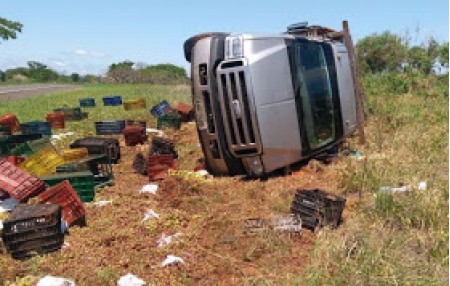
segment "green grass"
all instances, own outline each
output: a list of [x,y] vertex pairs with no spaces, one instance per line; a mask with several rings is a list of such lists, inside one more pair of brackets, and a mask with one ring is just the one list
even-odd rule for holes
[[[0,114],[11,113],[16,114],[20,122],[25,122],[37,120],[45,120],[45,115],[53,111],[54,108],[65,107],[79,107],[79,98],[91,97],[96,99],[96,107],[92,108],[83,108],[83,111],[89,113],[89,117],[87,120],[79,121],[66,122],[66,131],[75,131],[79,135],[95,134],[95,129],[94,122],[100,120],[129,119],[135,119],[146,120],[150,126],[156,128],[156,120],[150,115],[149,111],[151,107],[165,99],[172,104],[178,102],[190,103],[190,88],[184,85],[176,86],[143,84],[135,85],[109,85],[99,84],[97,85],[88,85],[80,86],[80,89],[62,93],[53,93],[26,99],[5,101],[0,104]],[[102,96],[121,95],[123,100],[141,98],[145,98],[147,103],[147,108],[139,110],[125,111],[122,105],[118,106],[103,106]]]
[[[399,89],[408,92],[400,93],[385,79],[391,75],[369,77],[365,79],[365,88],[367,95],[368,122],[366,128],[367,144],[362,146],[352,143],[365,157],[364,161],[344,161],[337,167],[341,169],[341,191],[347,194],[362,189],[363,195],[356,212],[336,231],[325,231],[319,235],[311,266],[306,272],[305,285],[448,285],[448,187],[448,78],[422,77],[414,76],[410,78],[401,75],[402,84],[408,85]],[[421,181],[427,181],[428,187],[426,191],[413,190],[406,194],[389,194],[378,192],[380,186],[395,186],[408,185],[415,186]],[[397,74],[390,77],[399,78]]]

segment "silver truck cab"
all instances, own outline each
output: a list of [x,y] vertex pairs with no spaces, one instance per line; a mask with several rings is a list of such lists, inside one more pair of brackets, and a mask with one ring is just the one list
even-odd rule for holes
[[192,98],[195,111],[198,132],[208,171],[216,175],[253,175],[260,176],[313,156],[353,133],[357,128],[356,108],[353,82],[347,50],[341,40],[323,36],[327,30],[313,29],[303,25],[290,26],[287,33],[276,35],[266,35],[211,33],[194,36],[186,41],[184,47],[186,59],[191,63]]

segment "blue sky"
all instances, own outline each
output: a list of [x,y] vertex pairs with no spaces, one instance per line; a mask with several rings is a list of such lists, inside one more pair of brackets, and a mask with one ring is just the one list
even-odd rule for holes
[[110,0],[80,0],[76,1],[60,0],[13,0],[0,0],[0,17],[21,22],[24,26],[23,31],[16,40],[3,41],[0,45],[0,70],[25,65],[27,61],[33,60],[41,62],[61,72],[69,74],[73,72],[101,74],[105,72],[111,63],[127,60],[149,64],[170,63],[189,68],[183,57],[182,46],[185,39],[197,33],[209,31],[270,33],[283,32],[288,24],[307,20],[311,24],[318,24],[334,28],[340,28],[342,19],[348,19],[354,41],[372,33],[388,30],[403,35],[408,31],[414,40],[423,40],[432,35],[441,42],[448,41],[449,27],[448,19],[449,13],[448,0],[423,1],[415,0],[374,0],[370,1],[344,0],[306,1],[302,0],[276,1],[237,0],[219,1],[168,1],[130,0],[126,1]]

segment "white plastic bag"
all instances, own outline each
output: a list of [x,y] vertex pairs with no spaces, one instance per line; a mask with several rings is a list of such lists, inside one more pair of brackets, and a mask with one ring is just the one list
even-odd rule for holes
[[65,278],[52,276],[51,275],[47,275],[39,280],[36,286],[74,286],[76,285],[74,281]]
[[121,277],[120,278],[117,282],[117,286],[143,286],[147,283],[145,281],[141,279],[130,273],[127,274]]

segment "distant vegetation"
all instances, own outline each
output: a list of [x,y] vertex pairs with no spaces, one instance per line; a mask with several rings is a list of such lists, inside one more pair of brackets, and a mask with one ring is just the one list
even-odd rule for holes
[[23,25],[20,23],[15,21],[11,21],[7,19],[0,17],[0,38],[3,40],[15,39],[17,37],[17,33],[22,31]]

